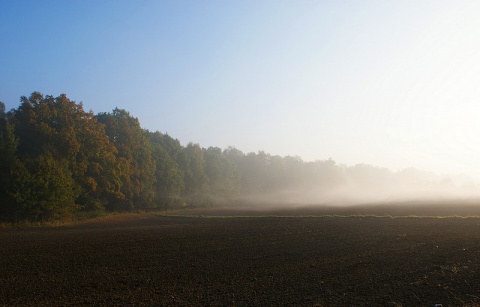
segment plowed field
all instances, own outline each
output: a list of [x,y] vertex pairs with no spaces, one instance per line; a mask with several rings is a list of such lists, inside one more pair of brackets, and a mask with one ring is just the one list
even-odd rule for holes
[[299,209],[286,211],[264,212],[217,210],[187,211],[195,216],[162,216],[154,214],[141,214],[65,227],[45,228],[0,229],[0,305],[53,306],[107,305],[164,306],[385,306],[432,306],[436,304],[459,306],[480,304],[480,218],[416,218],[307,216],[320,212],[313,210]]

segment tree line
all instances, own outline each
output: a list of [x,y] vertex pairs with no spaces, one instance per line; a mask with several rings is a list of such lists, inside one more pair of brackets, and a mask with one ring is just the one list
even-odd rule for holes
[[313,191],[318,195],[325,195],[356,181],[360,186],[377,184],[387,178],[401,178],[401,174],[394,174],[388,170],[367,165],[348,167],[338,165],[331,159],[306,163],[299,157],[270,155],[262,151],[255,153],[245,153],[233,147],[223,149],[216,147],[203,148],[198,144],[189,143],[185,147],[177,140],[164,133],[142,129],[139,120],[125,110],[116,108],[110,113],[85,112],[81,103],[70,100],[65,94],[55,97],[35,92],[28,97],[22,96],[19,108],[6,111],[4,104],[0,102],[0,218],[4,220],[38,219],[56,219],[84,211],[120,211],[162,209],[235,202],[240,200],[257,199],[286,199],[287,195],[307,195]]

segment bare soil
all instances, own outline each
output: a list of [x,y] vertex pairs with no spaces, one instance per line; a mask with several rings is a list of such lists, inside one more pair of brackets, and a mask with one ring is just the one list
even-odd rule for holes
[[[419,207],[412,205],[411,210],[382,207],[333,210],[332,208],[317,207],[263,211],[253,210],[214,209],[192,210],[170,213],[177,216],[164,216],[146,213],[65,227],[6,229],[0,230],[0,306],[78,306],[82,305],[191,306],[431,306],[438,304],[445,306],[480,305],[480,218],[457,218],[319,217],[326,213],[373,214],[401,211],[407,215]],[[422,211],[424,216],[436,215],[442,207],[431,206]],[[469,204],[465,215],[471,215],[479,208]]]

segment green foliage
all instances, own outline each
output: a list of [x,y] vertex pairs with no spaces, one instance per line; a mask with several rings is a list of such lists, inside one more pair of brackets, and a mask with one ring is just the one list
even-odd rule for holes
[[183,147],[178,140],[165,134],[143,130],[138,120],[125,110],[116,108],[110,113],[95,114],[83,110],[82,104],[70,100],[64,95],[54,97],[35,92],[28,97],[21,97],[21,106],[6,113],[4,104],[0,102],[0,219],[18,220],[23,219],[39,220],[64,217],[73,214],[89,214],[95,212],[178,208],[184,206],[212,205],[224,202],[232,202],[247,197],[258,197],[280,194],[286,191],[328,193],[348,184],[358,188],[382,186],[380,182],[396,181],[403,182],[411,176],[412,171],[395,174],[387,170],[366,165],[358,165],[349,168],[337,165],[332,159],[305,163],[298,157],[287,157],[273,156],[262,151],[246,154],[232,146],[224,150],[217,147],[202,148],[199,144],[190,143]]
[[[29,97],[22,97],[19,108],[6,113],[4,104],[0,103],[0,215],[34,219],[55,218],[67,215],[76,211],[93,212],[178,208],[187,205],[209,205],[232,201],[244,195],[256,195],[296,187],[307,181],[318,179],[317,174],[309,174],[305,163],[300,158],[272,156],[262,152],[246,154],[232,147],[223,150],[217,147],[202,148],[199,144],[190,143],[184,147],[179,141],[159,132],[142,131],[139,121],[126,110],[116,108],[110,113],[101,113],[95,116],[92,112],[85,112],[82,105],[70,100],[64,95],[54,97],[35,92]],[[315,163],[323,172],[326,168]]]
[[155,201],[158,208],[166,209],[176,207],[179,202],[180,204],[181,194],[184,188],[184,183],[183,172],[178,165],[169,154],[167,149],[174,150],[176,146],[174,148],[165,146],[166,143],[170,143],[170,140],[165,141],[164,139],[169,137],[164,135],[159,132],[152,133],[150,132],[146,132],[149,138],[152,148],[152,154],[156,164],[155,180],[156,178],[155,187],[156,192]]
[[185,150],[187,157],[188,164],[185,170],[185,190],[186,196],[193,200],[202,198],[206,183],[205,166],[206,168],[205,162],[204,153],[201,147],[197,144],[190,143],[186,146]]
[[0,142],[2,147],[9,148],[4,151],[0,160],[9,162],[10,168],[2,168],[1,178],[5,179],[2,197],[10,206],[9,211],[20,212],[23,216],[42,217],[56,217],[67,214],[79,209],[90,210],[103,210],[107,201],[115,197],[121,197],[115,153],[116,149],[105,133],[103,125],[97,123],[92,112],[85,112],[82,105],[70,100],[63,94],[56,98],[35,92],[28,98],[22,96],[20,107],[5,116]]
[[15,215],[34,220],[56,218],[64,217],[73,213],[77,208],[75,201],[78,191],[76,187],[66,160],[58,160],[47,154],[38,157],[34,159],[21,162],[17,160],[12,167],[10,180],[7,187],[9,195],[15,202]]
[[3,103],[0,103],[0,216],[9,214],[14,211],[15,204],[14,200],[11,196],[8,189],[12,175],[15,173],[15,166],[18,162],[16,155],[16,151],[18,146],[18,139],[15,135],[13,125],[7,122]]
[[236,167],[233,161],[229,160],[223,151],[217,147],[210,147],[204,151],[205,163],[205,171],[207,183],[207,190],[209,195],[214,195],[219,201],[228,200],[238,196],[238,176]]
[[141,128],[138,119],[133,117],[125,110],[115,108],[112,113],[101,113],[97,115],[98,121],[105,125],[105,130],[109,140],[113,143],[117,150],[116,155],[120,188],[120,192],[124,197],[112,200],[108,205],[109,210],[120,210],[145,209],[154,207],[155,189],[154,190],[156,168],[155,161],[152,156],[152,149],[147,137]]

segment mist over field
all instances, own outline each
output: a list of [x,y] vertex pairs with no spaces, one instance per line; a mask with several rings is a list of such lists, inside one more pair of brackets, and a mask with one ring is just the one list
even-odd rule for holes
[[413,201],[430,203],[435,202],[455,201],[461,203],[470,203],[480,201],[480,186],[468,177],[457,178],[457,181],[445,176],[440,176],[427,172],[414,169],[406,169],[395,173],[390,170],[366,165],[358,165],[351,167],[339,166],[336,174],[326,178],[324,173],[317,177],[313,176],[294,184],[293,187],[263,193],[259,191],[256,195],[241,195],[240,199],[270,208],[277,206],[282,207],[296,207],[308,205],[348,206],[381,203],[397,203]]
[[390,203],[410,201],[446,201],[471,202],[480,197],[478,184],[467,176],[452,177],[410,168],[394,172],[386,168],[365,164],[349,166],[338,164],[332,159],[309,162],[297,156],[283,156],[269,154],[262,151],[246,153],[234,147],[222,148],[190,143],[183,145],[176,139],[165,133],[143,129],[139,120],[123,109],[116,108],[110,113],[85,112],[82,105],[63,95],[56,97],[35,92],[28,97],[23,96],[19,107],[6,112],[4,103],[0,103],[0,146],[2,150],[0,157],[0,178],[3,183],[0,187],[0,218],[7,220],[29,219],[34,220],[67,218],[78,213],[114,211],[155,210],[219,206],[233,207],[248,205],[258,208],[291,207],[310,205],[346,206],[373,203]]
[[93,212],[185,208],[193,206],[236,205],[242,203],[292,205],[342,205],[412,201],[474,200],[480,197],[480,147],[478,143],[480,96],[478,84],[480,73],[480,3],[473,1],[334,2],[286,1],[220,2],[138,1],[47,3],[30,1],[0,2],[0,36],[5,47],[0,52],[0,217],[8,220],[60,218],[81,212]]
[[480,306],[480,11],[480,0],[54,0],[0,0],[0,306]]

